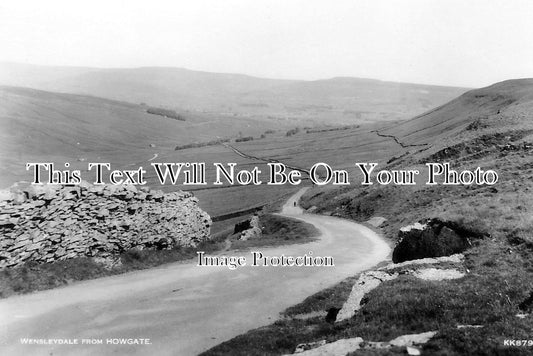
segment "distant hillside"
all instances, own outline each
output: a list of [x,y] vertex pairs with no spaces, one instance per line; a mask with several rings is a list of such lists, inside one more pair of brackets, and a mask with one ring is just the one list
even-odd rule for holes
[[25,162],[70,162],[75,167],[86,167],[87,162],[114,162],[117,168],[140,162],[145,162],[161,151],[173,151],[176,145],[182,145],[195,142],[206,142],[221,137],[235,137],[240,131],[244,134],[257,134],[273,127],[252,120],[242,119],[213,120],[203,115],[186,112],[179,112],[187,121],[182,121],[163,116],[150,114],[146,106],[88,96],[56,93],[24,88],[0,86],[0,187],[8,186],[18,180],[27,180],[30,176],[25,170]]
[[0,63],[0,85],[22,86],[51,91],[89,95],[136,103],[143,103],[215,114],[219,117],[238,116],[258,116],[264,118],[293,119],[310,124],[317,123],[342,124],[366,121],[407,119],[444,103],[463,93],[467,89],[447,87],[386,82],[375,80],[351,78],[339,78],[311,81],[266,79],[237,74],[210,73],[177,68],[152,67],[117,69],[105,69],[74,67],[52,67],[7,63]]
[[533,125],[532,119],[533,107],[533,79],[518,79],[501,82],[484,88],[469,91],[446,104],[413,118],[380,131],[380,133],[394,136],[405,145],[418,144],[434,144],[438,142],[440,146],[474,136],[481,130],[517,129]]

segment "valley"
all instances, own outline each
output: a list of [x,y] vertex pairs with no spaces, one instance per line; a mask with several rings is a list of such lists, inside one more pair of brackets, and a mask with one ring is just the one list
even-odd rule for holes
[[[9,71],[16,74],[0,82],[0,133],[1,185],[5,188],[18,181],[30,181],[31,173],[25,169],[25,162],[49,162],[62,171],[66,161],[83,176],[90,176],[88,162],[107,162],[122,172],[134,172],[143,166],[148,187],[165,191],[187,190],[193,192],[200,206],[214,219],[211,234],[223,240],[232,234],[235,225],[258,211],[279,211],[286,200],[299,202],[306,213],[296,217],[324,227],[321,243],[331,244],[346,264],[339,275],[311,278],[308,274],[302,293],[284,297],[275,307],[255,316],[260,323],[243,322],[210,340],[183,349],[185,354],[206,351],[206,355],[275,355],[292,353],[300,343],[331,343],[357,337],[382,343],[404,335],[436,331],[437,336],[416,347],[423,352],[439,355],[507,353],[502,341],[510,336],[527,337],[532,325],[531,244],[532,218],[533,79],[509,80],[476,90],[430,87],[347,78],[308,82],[267,80],[235,75],[211,75],[178,69],[99,70],[87,68],[39,68],[23,66]],[[341,310],[360,271],[372,267],[377,260],[354,267],[363,257],[349,230],[367,223],[392,246],[409,226],[423,226],[441,221],[468,235],[461,248],[461,262],[452,266],[463,274],[454,280],[426,280],[416,277],[418,270],[400,269],[394,280],[387,280],[365,296],[364,302],[351,318],[337,321],[324,315],[331,308]],[[268,172],[268,163],[280,162],[302,174],[301,184],[265,185],[216,183],[216,163],[234,163],[239,170]],[[166,163],[205,162],[205,184],[162,184],[151,164]],[[313,184],[307,179],[310,169],[319,161],[350,177],[351,185]],[[109,321],[105,316],[110,310],[96,304],[84,306],[101,314],[98,322],[112,329],[116,320],[125,331],[138,314],[116,313]],[[181,281],[166,279],[153,290],[159,300],[191,301],[192,296],[168,297],[168,286]],[[206,288],[186,283],[194,295],[230,280],[242,286],[229,275],[218,281],[206,273]],[[112,282],[157,273],[155,269],[129,275],[109,277]],[[327,231],[338,226],[349,229],[335,234],[343,243],[331,243]],[[405,347],[365,352],[372,354],[405,354]],[[439,242],[428,257],[442,256],[449,246]],[[306,252],[307,245],[295,244],[275,250]],[[267,284],[274,289],[282,284],[272,271]],[[339,115],[339,108],[361,108],[366,114],[356,112]],[[297,207],[284,205],[285,215],[303,212]],[[148,313],[156,320],[167,312],[155,308]],[[357,162],[377,163],[374,171],[358,166]],[[63,319],[64,332],[76,323],[75,319]],[[257,295],[261,289],[247,284],[247,294]],[[135,300],[139,314],[146,307],[145,300]],[[99,289],[107,282],[98,280],[86,283]],[[178,270],[190,268],[182,264],[162,266]],[[203,337],[199,331],[205,324],[198,324],[192,336]],[[215,298],[209,308],[212,313],[221,302]],[[149,114],[147,106],[167,110]],[[165,324],[175,326],[176,320],[165,316]],[[66,294],[71,288],[84,288],[82,283],[66,287]],[[243,305],[257,302],[241,296]],[[213,84],[206,95],[204,91],[206,81]],[[528,354],[526,349],[510,350],[519,354]],[[428,90],[432,100],[421,100]],[[9,85],[34,86],[37,90]],[[165,345],[173,338],[166,333]],[[106,77],[109,85],[98,85]],[[230,307],[223,313],[236,313]],[[192,88],[185,96],[185,86]],[[57,73],[68,73],[59,79]],[[437,270],[450,266],[444,263]]]
[[[152,91],[125,85],[133,80],[144,86],[156,77],[176,84],[174,90],[166,84],[156,91],[167,90],[174,98],[183,96],[184,91],[207,81],[220,83],[208,87],[240,96],[242,91],[257,90],[257,95],[263,97],[265,88],[278,92],[280,85],[305,85],[305,89],[297,89],[302,101],[315,102],[323,90],[328,91],[327,100],[331,100],[331,95],[363,95],[358,105],[369,105],[374,100],[396,100],[397,96],[432,97],[435,104],[441,104],[464,90],[459,88],[429,87],[423,90],[409,84],[381,83],[377,81],[348,79],[334,81],[321,88],[321,82],[299,83],[173,69],[101,70],[82,68],[61,68],[20,65],[2,63],[0,73],[0,85],[19,85],[69,92],[64,94],[26,88],[4,86],[0,88],[0,132],[4,138],[0,144],[0,186],[7,187],[18,181],[31,181],[31,172],[25,169],[25,162],[53,163],[61,171],[67,162],[70,170],[79,170],[82,176],[92,176],[88,170],[88,162],[106,162],[116,169],[138,170],[156,162],[205,162],[208,168],[207,182],[214,181],[213,162],[233,162],[244,168],[258,168],[266,172],[266,165],[252,157],[267,160],[278,160],[286,165],[308,169],[320,159],[335,168],[353,170],[353,162],[386,157],[398,147],[393,140],[377,136],[371,131],[387,125],[376,117],[367,119],[355,117],[340,120],[327,118],[329,114],[320,112],[294,118],[285,114],[280,116],[260,115],[253,111],[240,112],[238,116],[227,116],[217,111],[185,109],[179,101],[156,101],[153,96],[135,97],[139,93],[154,95]],[[146,178],[150,186],[165,190],[184,189],[194,191],[204,209],[215,216],[228,214],[271,202],[288,193],[296,191],[294,187],[282,185],[275,188],[243,186],[186,186],[160,185],[154,173],[149,171]],[[185,122],[148,114],[145,102],[172,108],[185,117]],[[253,141],[235,142],[228,146],[218,144],[200,145],[247,136],[256,137]],[[104,75],[116,78],[104,86],[91,85]],[[414,103],[410,112],[422,112],[426,107]],[[399,120],[404,117],[395,107],[395,114],[388,119]],[[287,136],[288,130],[304,126],[293,135]],[[194,144],[191,148],[175,150],[175,146]],[[233,149],[239,149],[249,156],[238,155]],[[280,96],[286,99],[297,92],[292,92]],[[198,93],[202,98],[213,97]],[[97,95],[106,97],[87,96],[79,94]],[[236,201],[235,196],[246,197]],[[376,151],[384,153],[376,157]]]

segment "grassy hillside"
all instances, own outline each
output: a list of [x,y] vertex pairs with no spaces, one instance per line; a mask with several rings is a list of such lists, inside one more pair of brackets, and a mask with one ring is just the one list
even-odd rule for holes
[[176,68],[161,68],[147,67],[141,68],[107,69],[72,67],[49,67],[7,63],[0,63],[0,85],[22,86],[51,91],[90,95],[129,102],[183,109],[212,114],[218,119],[250,116],[272,121],[290,121],[294,124],[309,125],[328,123],[337,125],[380,120],[406,119],[442,104],[462,93],[466,90],[459,88],[387,82],[353,78],[337,78],[313,81],[266,79],[237,74],[210,73]]
[[421,144],[428,143],[433,144],[437,138],[442,145],[444,140],[451,142],[457,142],[475,136],[479,131],[503,129],[509,126],[517,126],[528,125],[527,117],[531,114],[533,107],[533,93],[531,89],[533,85],[533,79],[521,79],[502,82],[485,88],[469,91],[448,103],[409,120],[382,130],[381,133],[394,135],[404,144]]
[[218,137],[237,137],[240,132],[246,134],[258,134],[275,126],[247,119],[215,121],[204,115],[187,112],[178,112],[186,121],[175,120],[164,116],[149,114],[146,106],[87,96],[55,93],[16,87],[0,87],[0,170],[0,187],[8,186],[18,180],[28,180],[29,176],[25,170],[25,162],[54,162],[58,164],[70,162],[73,169],[86,167],[87,162],[111,162],[117,169],[141,165],[162,152],[173,152],[176,145],[214,140]]
[[[406,274],[393,281],[385,282],[365,297],[365,304],[353,318],[333,325],[325,321],[324,317],[292,318],[292,310],[311,312],[341,306],[355,280],[349,280],[313,296],[285,313],[286,318],[269,326],[254,330],[222,344],[205,353],[206,355],[247,354],[275,355],[292,352],[298,343],[325,340],[329,342],[343,338],[358,337],[374,341],[386,341],[401,335],[437,330],[438,335],[422,347],[423,355],[528,355],[530,348],[504,346],[504,339],[527,339],[533,324],[532,312],[533,278],[532,238],[533,224],[533,80],[519,80],[499,83],[487,88],[469,92],[439,109],[382,131],[408,144],[428,143],[423,146],[408,147],[388,163],[389,168],[422,168],[425,161],[450,162],[455,169],[473,169],[477,167],[496,170],[501,178],[495,186],[428,186],[420,182],[413,187],[392,186],[348,187],[337,189],[312,188],[303,198],[304,207],[316,206],[316,212],[339,216],[363,222],[376,215],[388,219],[381,229],[385,237],[396,241],[400,227],[428,218],[436,217],[488,236],[474,242],[465,253],[465,278],[449,281],[423,281]],[[389,355],[404,354],[405,350],[393,348],[379,351],[366,350],[349,355]],[[458,325],[479,325],[477,328],[458,328]],[[256,351],[250,353],[250,344]]]

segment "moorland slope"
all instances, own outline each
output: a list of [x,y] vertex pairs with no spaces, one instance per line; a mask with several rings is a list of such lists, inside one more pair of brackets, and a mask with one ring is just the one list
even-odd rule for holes
[[146,161],[163,151],[173,151],[175,146],[196,142],[205,142],[215,140],[220,137],[231,137],[239,134],[256,134],[280,125],[248,119],[213,120],[201,114],[181,112],[186,121],[176,120],[158,115],[148,114],[146,106],[106,99],[80,95],[55,93],[25,88],[0,86],[0,187],[5,187],[19,180],[28,180],[24,166],[26,162],[54,162],[60,164],[67,162],[73,163],[72,169],[86,168],[87,162],[110,162],[118,168],[123,168],[133,163]]
[[527,116],[531,114],[533,107],[533,79],[507,80],[484,88],[469,91],[449,102],[425,113],[380,131],[383,134],[393,135],[406,145],[415,144],[431,144],[452,139],[456,142],[473,137],[483,129],[495,130],[513,126],[528,125]]

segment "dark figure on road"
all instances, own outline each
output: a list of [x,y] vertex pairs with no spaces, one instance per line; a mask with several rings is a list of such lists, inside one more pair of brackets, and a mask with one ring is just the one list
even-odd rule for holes
[[295,208],[297,204],[296,201],[293,203],[294,205]]

